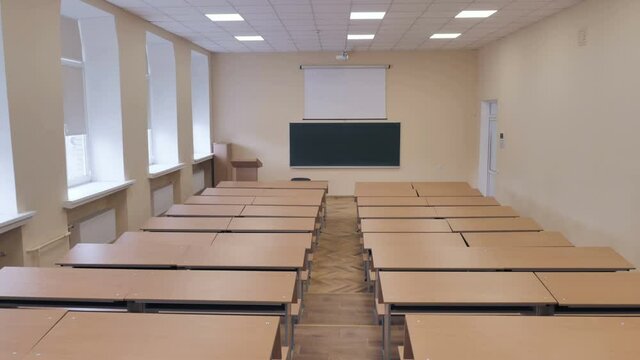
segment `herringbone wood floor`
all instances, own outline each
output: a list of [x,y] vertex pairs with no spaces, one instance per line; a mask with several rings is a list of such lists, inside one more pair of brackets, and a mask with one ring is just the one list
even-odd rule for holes
[[[363,276],[362,250],[359,241],[359,235],[356,230],[356,206],[353,197],[328,197],[327,202],[328,211],[326,226],[319,239],[319,245],[314,254],[314,261],[311,284],[304,300],[304,310],[295,331],[296,340],[295,359],[332,360],[381,359],[381,328],[374,317],[374,305],[372,293],[368,291]],[[394,343],[400,344],[402,336],[401,328],[394,331]]]

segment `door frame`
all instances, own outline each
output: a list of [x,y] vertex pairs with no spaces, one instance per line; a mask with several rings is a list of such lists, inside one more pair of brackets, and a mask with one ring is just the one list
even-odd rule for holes
[[478,188],[485,197],[490,193],[489,184],[489,153],[490,155],[489,146],[489,131],[490,107],[492,103],[497,103],[498,101],[494,99],[489,100],[485,100],[481,102],[480,117],[480,129],[479,150],[478,173]]

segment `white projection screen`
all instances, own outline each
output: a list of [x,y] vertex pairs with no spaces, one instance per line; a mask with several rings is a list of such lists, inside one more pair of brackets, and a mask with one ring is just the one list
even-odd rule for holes
[[308,120],[373,119],[386,119],[386,70],[389,66],[363,67],[303,67],[304,73],[305,108],[304,119]]

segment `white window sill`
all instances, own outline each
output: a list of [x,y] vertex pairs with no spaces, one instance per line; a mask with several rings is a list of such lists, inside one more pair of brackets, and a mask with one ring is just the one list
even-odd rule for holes
[[154,179],[173,172],[181,170],[184,166],[184,163],[179,163],[177,164],[157,164],[149,165],[149,172],[148,179]]
[[72,209],[112,194],[130,187],[136,180],[129,180],[127,181],[105,182],[93,182],[69,188],[67,199],[62,206],[67,209]]
[[213,153],[196,153],[198,154],[194,154],[194,159],[192,164],[198,164],[205,161],[209,160],[213,158]]
[[36,214],[33,210],[29,212],[12,214],[0,214],[0,234],[1,234],[22,226],[28,221]]

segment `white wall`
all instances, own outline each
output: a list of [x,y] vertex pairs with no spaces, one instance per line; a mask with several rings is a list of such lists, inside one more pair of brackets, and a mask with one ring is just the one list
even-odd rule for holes
[[[576,245],[611,245],[636,264],[640,266],[640,248],[638,244],[640,204],[640,162],[636,159],[639,152],[640,115],[640,48],[638,38],[640,31],[640,0],[587,0],[580,4],[482,49],[480,53],[480,100],[497,99],[499,131],[505,133],[506,147],[499,151],[498,161],[497,196],[501,202],[514,205],[519,211],[540,221],[546,229],[563,231]],[[587,32],[587,46],[579,46],[578,40],[581,29]]]
[[302,64],[324,65],[340,63],[335,60],[335,53],[217,54],[212,57],[213,109],[213,132],[215,142],[233,142],[233,158],[259,157],[265,166],[259,170],[259,178],[263,180],[280,179],[301,176],[330,181],[330,193],[337,195],[353,195],[355,181],[450,180],[469,179],[477,162],[476,130],[474,125],[477,117],[477,59],[475,51],[437,51],[433,52],[380,52],[354,53],[348,64],[390,64],[391,68],[387,71],[387,113],[389,121],[401,122],[401,165],[399,169],[290,169],[289,164],[289,123],[302,120],[304,113],[304,73],[298,68]]

